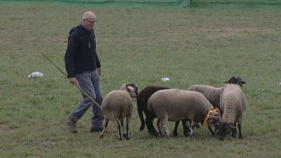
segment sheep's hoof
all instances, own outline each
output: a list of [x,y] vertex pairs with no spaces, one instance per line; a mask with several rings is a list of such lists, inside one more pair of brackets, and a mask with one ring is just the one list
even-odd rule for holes
[[190,133],[188,132],[186,133],[184,133],[185,138],[186,137],[189,137],[190,135]]
[[213,137],[218,138],[218,134],[217,136],[216,132],[213,136]]
[[191,133],[190,138],[194,140],[195,138],[193,134],[192,135]]
[[122,141],[122,138],[120,136],[119,141]]
[[103,137],[103,135],[101,135],[100,134],[99,139],[102,139]]
[[149,131],[149,135],[150,134],[153,136],[158,136],[159,135],[158,132],[154,131]]
[[145,126],[141,126],[139,129],[140,131],[144,130]]
[[129,140],[130,138],[131,137],[126,137],[126,140]]
[[196,129],[195,128],[199,129],[200,127],[201,126],[197,123],[193,125],[192,124],[192,129]]
[[159,135],[157,136],[161,138],[165,136],[163,134],[159,134]]
[[227,130],[227,134],[230,134],[232,131],[233,130],[229,129]]

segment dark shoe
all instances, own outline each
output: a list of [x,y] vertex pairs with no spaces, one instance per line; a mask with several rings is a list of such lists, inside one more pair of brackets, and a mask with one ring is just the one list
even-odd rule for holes
[[76,127],[76,123],[73,119],[69,117],[67,121],[67,123],[68,127],[71,132],[76,133],[77,132]]
[[91,128],[90,133],[95,133],[104,131],[103,130],[103,128],[99,128],[95,129],[96,128]]

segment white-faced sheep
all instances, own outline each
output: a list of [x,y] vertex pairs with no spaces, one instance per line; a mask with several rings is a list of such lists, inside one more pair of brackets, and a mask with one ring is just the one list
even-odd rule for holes
[[[117,124],[119,135],[119,140],[122,140],[122,133],[123,131],[123,135],[127,140],[130,138],[128,133],[129,131],[129,122],[132,115],[133,103],[132,98],[136,98],[136,95],[137,97],[139,91],[137,86],[136,85],[131,83],[132,84],[123,84],[119,90],[115,90],[108,93],[104,98],[101,107],[102,112],[104,115],[105,120],[104,124],[104,128],[101,134],[100,133],[100,138],[102,138],[104,133],[105,132],[108,125],[109,120],[114,120]],[[126,117],[126,124],[125,129],[123,123],[123,118]]]
[[[138,114],[141,122],[140,131],[142,131],[145,127],[146,124],[147,128],[147,129],[150,135],[158,136],[158,132],[155,129],[153,125],[153,121],[155,117],[154,113],[150,112],[148,109],[147,102],[151,95],[157,91],[166,89],[170,89],[168,87],[158,86],[148,86],[139,92],[139,93],[137,97],[137,104]],[[187,136],[188,136],[188,128],[186,127],[186,123],[187,122],[183,121],[183,125],[184,135]],[[173,134],[175,136],[179,135],[177,133],[178,122],[177,122],[174,129]],[[143,113],[144,113],[146,117],[145,122],[144,120]]]
[[[154,113],[158,119],[157,123],[159,131],[166,136],[170,136],[170,133],[166,126],[166,121],[173,121],[188,120],[191,126],[194,122],[199,122],[203,123],[205,121],[208,125],[212,126],[211,122],[212,123],[217,123],[221,116],[220,115],[219,110],[215,110],[211,103],[204,97],[204,95],[198,92],[182,90],[178,89],[167,89],[165,90],[160,90],[156,92],[149,98],[148,103],[148,109]],[[194,139],[192,128],[190,128],[190,137]]]
[[236,131],[236,124],[237,124],[239,132],[239,138],[241,139],[243,138],[241,130],[241,126],[243,115],[244,110],[245,110],[247,105],[246,98],[242,90],[242,84],[247,84],[238,76],[234,76],[228,81],[225,82],[230,83],[225,85],[222,90],[221,98],[220,103],[220,107],[223,113],[219,129],[219,136],[220,140],[224,140],[224,138],[230,129],[231,129],[232,133],[232,137],[234,137],[235,139]]
[[[211,104],[216,108],[220,109],[220,96],[222,91],[222,87],[218,88],[212,86],[200,84],[196,84],[187,88],[188,91],[196,91],[202,93]],[[213,136],[216,136],[216,134],[218,131],[218,127],[214,129],[214,130],[209,127],[209,129]],[[198,126],[199,128],[199,125]]]

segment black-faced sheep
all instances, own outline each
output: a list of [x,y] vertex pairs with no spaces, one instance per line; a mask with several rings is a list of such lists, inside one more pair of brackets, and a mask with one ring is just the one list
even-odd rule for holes
[[[222,110],[220,108],[220,98],[222,91],[222,87],[215,87],[207,85],[200,84],[196,84],[191,86],[186,90],[192,91],[196,91],[202,93],[206,98],[215,108],[219,108],[222,113]],[[241,80],[242,79],[238,76],[232,76],[229,80],[224,82],[225,83],[232,84],[236,84],[241,86],[242,88],[242,84],[245,84],[245,82]],[[214,133],[212,129],[209,129],[214,137],[217,132],[218,129],[213,130],[215,131]]]
[[[123,135],[127,140],[130,138],[128,133],[129,131],[129,122],[132,115],[133,103],[132,98],[136,98],[136,95],[137,97],[139,91],[137,86],[136,85],[131,83],[132,84],[123,84],[119,90],[115,90],[108,93],[104,98],[101,107],[102,112],[104,115],[105,120],[104,124],[104,128],[101,134],[100,133],[100,138],[102,138],[104,133],[105,132],[108,125],[109,120],[114,120],[117,124],[119,135],[119,140],[122,140],[122,132],[123,130]],[[125,129],[123,123],[123,118],[126,117],[126,124]]]
[[[219,110],[215,110],[211,103],[204,97],[204,95],[198,92],[182,90],[178,89],[167,89],[165,90],[160,90],[156,92],[149,98],[148,103],[148,110],[154,113],[158,119],[157,123],[159,131],[164,135],[170,136],[170,133],[166,126],[166,121],[173,121],[188,120],[190,125],[193,125],[194,122],[199,122],[203,123],[205,121],[210,126],[212,126],[212,123],[217,123],[221,116]],[[190,127],[190,137],[194,139],[193,131]]]
[[247,83],[243,81],[240,76],[233,76],[227,81],[225,81],[225,83],[232,84],[237,84],[241,86],[239,87],[243,87],[242,83],[243,84],[245,84]]
[[[186,90],[192,91],[196,91],[202,93],[206,98],[214,107],[219,108],[220,108],[220,98],[222,91],[222,87],[219,87],[219,88],[207,85],[200,84],[196,84],[191,86]],[[242,88],[242,84],[245,84],[245,82],[241,80],[242,79],[238,76],[232,76],[229,80],[224,82],[224,83],[233,84],[237,84],[241,86]]]
[[238,126],[239,134],[239,138],[241,139],[243,138],[241,130],[241,126],[243,115],[244,110],[245,110],[247,105],[246,98],[242,90],[242,84],[247,84],[238,76],[234,76],[228,81],[225,82],[230,83],[225,85],[222,90],[221,98],[220,103],[220,107],[223,113],[219,128],[219,136],[220,140],[224,140],[224,138],[230,129],[231,129],[232,133],[232,137],[234,137],[235,139],[236,131],[236,125]]

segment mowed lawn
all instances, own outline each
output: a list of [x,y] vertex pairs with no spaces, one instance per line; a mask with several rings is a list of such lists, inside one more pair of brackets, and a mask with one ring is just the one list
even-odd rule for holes
[[[65,6],[0,4],[0,100],[0,157],[122,157],[126,158],[153,157],[222,157],[226,158],[241,157],[281,157],[280,145],[281,135],[281,104],[281,88],[279,84],[281,77],[281,14],[280,10],[234,9],[141,9],[129,8],[117,9],[86,7],[69,7]],[[115,122],[109,122],[110,133],[106,133],[103,139],[99,139],[99,133],[90,133],[90,120],[92,115],[90,109],[77,123],[78,133],[74,135],[67,130],[66,121],[68,116],[81,100],[80,92],[76,87],[71,85],[64,75],[40,53],[45,53],[64,73],[64,55],[67,43],[68,31],[79,23],[83,13],[88,10],[92,10],[97,14],[98,20],[95,26],[98,53],[101,59],[102,69],[101,81],[104,95],[113,90],[118,89],[124,83],[134,82],[142,89],[150,85],[159,85],[174,88],[185,89],[193,84],[204,84],[220,87],[233,75],[239,75],[247,83],[242,87],[247,99],[248,105],[243,117],[242,128],[244,139],[240,140],[229,136],[223,141],[213,137],[206,127],[202,126],[195,131],[195,140],[184,137],[182,127],[179,127],[179,136],[175,138],[156,138],[148,134],[147,130],[139,131],[140,122],[138,117],[135,99],[132,119],[130,123],[130,140],[118,141],[117,128]],[[30,79],[26,77],[35,70],[44,73],[44,77]],[[172,132],[174,123],[169,121],[168,127]],[[163,82],[162,77],[168,77],[171,81]]]

